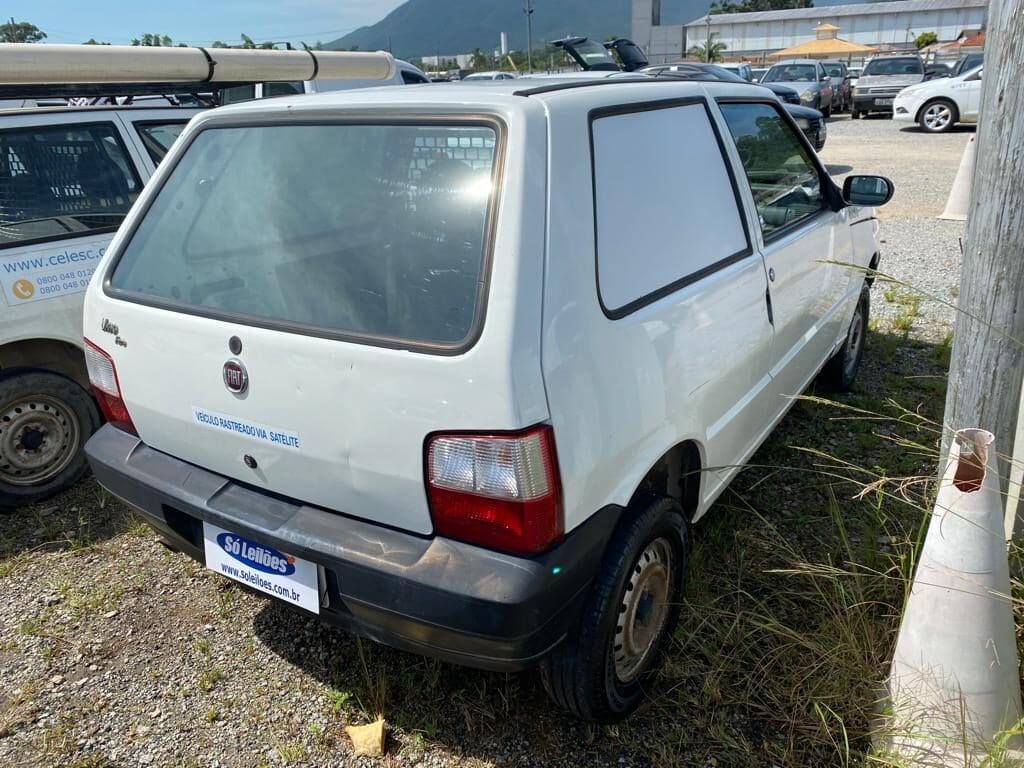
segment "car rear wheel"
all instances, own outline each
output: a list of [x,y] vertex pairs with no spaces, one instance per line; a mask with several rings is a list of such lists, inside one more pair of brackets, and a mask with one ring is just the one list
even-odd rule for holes
[[83,447],[85,442],[100,425],[100,415],[92,398],[75,382],[59,374],[40,370],[10,370],[0,375],[0,509],[10,509],[37,502],[70,486],[84,474],[87,468]]
[[841,347],[822,369],[820,380],[832,390],[847,391],[851,389],[857,374],[864,350],[869,323],[870,301],[870,287],[865,284],[862,288],[853,316],[847,330],[847,334]]
[[687,522],[679,503],[667,497],[654,497],[624,511],[622,520],[611,540],[578,623],[559,647],[542,661],[540,670],[544,687],[554,702],[580,719],[592,722],[619,722],[637,709],[660,665],[661,656],[677,622],[686,579],[689,551]]
[[958,117],[956,105],[947,100],[940,99],[928,103],[921,110],[918,121],[920,128],[926,132],[937,133],[949,131],[957,122]]

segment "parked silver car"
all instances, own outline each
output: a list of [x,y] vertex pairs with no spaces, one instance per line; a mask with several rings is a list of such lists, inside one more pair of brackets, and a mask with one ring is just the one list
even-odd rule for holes
[[922,82],[925,78],[925,67],[920,57],[916,55],[875,57],[867,62],[854,88],[851,118],[856,119],[871,112],[892,114],[894,100],[897,94],[907,87]]
[[815,108],[827,117],[831,115],[833,104],[833,95],[834,91],[831,80],[820,62],[808,59],[794,59],[780,62],[772,66],[765,74],[761,81],[764,84],[776,83],[793,88],[799,93],[802,105]]

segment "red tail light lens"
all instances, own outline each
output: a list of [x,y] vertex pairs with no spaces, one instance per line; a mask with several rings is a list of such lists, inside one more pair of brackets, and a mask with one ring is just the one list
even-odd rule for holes
[[434,529],[440,535],[495,549],[522,554],[535,554],[543,551],[563,537],[564,519],[553,432],[550,426],[544,425],[520,433],[495,435],[436,435],[427,442],[427,489]]
[[138,434],[123,400],[113,359],[103,350],[85,338],[85,353],[89,379],[94,393],[104,416],[110,424],[134,435]]

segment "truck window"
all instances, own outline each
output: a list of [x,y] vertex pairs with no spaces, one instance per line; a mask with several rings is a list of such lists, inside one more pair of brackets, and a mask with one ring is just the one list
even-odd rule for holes
[[0,131],[0,247],[116,230],[139,193],[142,185],[116,129],[110,123],[50,126]]
[[154,164],[158,165],[166,155],[171,146],[185,127],[186,123],[182,121],[174,122],[157,122],[135,123],[134,126]]
[[626,314],[749,252],[749,245],[731,175],[704,102],[687,105],[599,117],[592,122],[592,139],[599,295],[606,313],[615,318]]
[[819,171],[808,150],[794,131],[773,106],[762,103],[725,103],[720,106],[738,150],[756,205],[762,230],[767,239],[781,230],[819,213],[825,207]]
[[263,84],[263,98],[279,96],[295,95],[304,93],[304,84],[300,81],[294,82],[268,82]]
[[170,304],[186,312],[236,319],[283,330],[372,341],[384,340],[457,347],[471,335],[483,301],[485,277],[483,269],[496,149],[496,129],[483,124],[399,125],[345,124],[297,125],[210,128],[197,135],[159,192],[121,255],[110,280],[113,288],[139,300]]

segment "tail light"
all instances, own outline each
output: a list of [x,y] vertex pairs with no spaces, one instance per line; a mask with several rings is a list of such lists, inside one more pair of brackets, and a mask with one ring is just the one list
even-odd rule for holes
[[134,435],[138,434],[127,408],[123,400],[113,359],[104,351],[87,339],[85,339],[85,353],[89,380],[104,417],[110,424]]
[[495,549],[524,554],[537,554],[561,539],[564,533],[564,520],[553,432],[550,426],[544,425],[519,433],[490,435],[435,435],[427,443],[427,489],[434,529],[437,534]]

